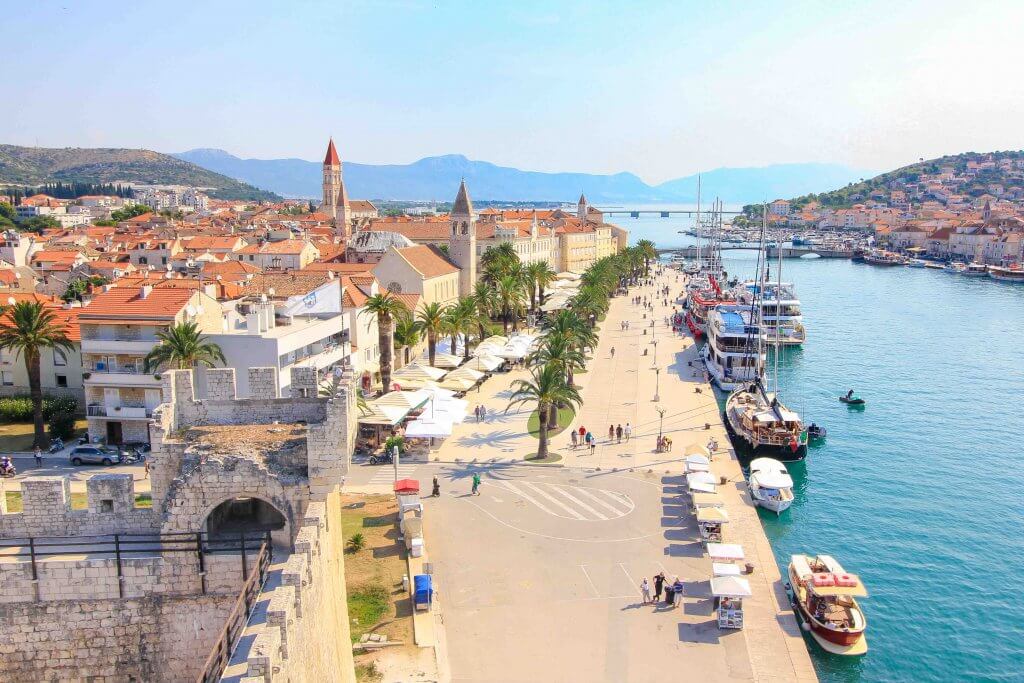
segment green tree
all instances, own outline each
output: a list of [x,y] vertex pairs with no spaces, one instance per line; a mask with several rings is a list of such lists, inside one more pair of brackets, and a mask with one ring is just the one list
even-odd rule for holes
[[452,351],[453,355],[457,346],[457,337],[462,336],[464,343],[464,360],[468,361],[470,356],[471,335],[476,329],[480,322],[476,304],[472,297],[463,297],[446,309],[445,314],[445,322],[448,333],[452,335]]
[[71,281],[61,298],[67,302],[78,300],[80,301],[90,285],[95,287],[104,285],[108,283],[107,278],[97,275],[93,275],[86,278]]
[[515,331],[517,316],[525,301],[522,284],[519,279],[511,275],[504,275],[496,284],[496,291],[502,314],[503,332],[507,335],[510,321]]
[[59,228],[61,227],[60,221],[49,215],[38,215],[22,220],[18,225],[19,229],[25,232],[32,232],[41,233],[44,229]]
[[438,339],[445,329],[445,311],[439,302],[433,302],[428,304],[423,304],[416,314],[416,320],[421,332],[426,334],[428,347],[428,360],[431,367],[435,365],[436,347]]
[[148,373],[162,368],[186,369],[201,365],[212,367],[218,363],[225,363],[226,359],[219,345],[209,341],[200,332],[196,322],[185,322],[172,325],[165,331],[157,332],[158,344],[148,353],[144,360],[145,368]]
[[566,382],[564,374],[554,365],[534,366],[531,372],[531,380],[517,380],[513,385],[515,390],[510,399],[506,412],[514,406],[524,403],[532,403],[536,405],[539,421],[539,444],[537,456],[541,460],[548,456],[548,436],[551,407],[559,405],[580,406],[582,400],[577,390]]
[[44,349],[73,352],[73,345],[67,338],[64,326],[57,318],[54,312],[45,308],[41,302],[23,301],[6,308],[0,316],[0,349],[8,350],[23,358],[28,376],[33,412],[34,436],[33,446],[43,448],[48,445],[44,426],[41,378],[41,354]]
[[657,252],[654,243],[649,240],[644,239],[638,241],[636,246],[642,253],[644,260],[644,272],[645,276],[648,276],[650,271],[650,263],[657,259]]
[[496,290],[491,284],[483,280],[478,280],[475,285],[473,293],[471,297],[476,308],[478,316],[477,321],[479,329],[479,336],[480,340],[486,339],[487,333],[487,324],[499,307]]
[[154,212],[153,208],[142,204],[135,204],[113,211],[110,218],[116,222],[128,220],[144,214]]
[[396,318],[393,337],[396,350],[403,350],[403,357],[402,365],[410,363],[410,350],[420,342],[420,330],[418,325],[411,315],[405,314]]
[[4,202],[0,202],[0,217],[6,218],[8,221],[15,222],[17,219],[17,215],[15,209],[10,203]]
[[380,368],[383,392],[388,394],[390,387],[393,352],[393,322],[402,315],[409,315],[408,307],[390,291],[385,291],[379,294],[369,297],[365,303],[361,315],[376,316],[378,325],[378,333],[380,360]]

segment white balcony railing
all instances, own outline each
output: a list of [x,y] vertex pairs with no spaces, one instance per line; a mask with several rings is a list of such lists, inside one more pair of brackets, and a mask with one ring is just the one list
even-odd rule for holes
[[143,406],[132,406],[126,405],[118,406],[96,405],[87,405],[87,415],[90,417],[133,418],[147,418],[152,416],[152,411]]

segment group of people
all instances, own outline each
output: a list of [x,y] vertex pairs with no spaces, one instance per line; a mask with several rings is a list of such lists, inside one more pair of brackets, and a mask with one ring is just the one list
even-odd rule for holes
[[486,420],[487,413],[487,409],[483,404],[479,404],[474,408],[474,412],[476,419],[478,423],[482,422]]
[[651,585],[646,577],[642,580],[640,588],[643,604],[656,604],[661,601],[663,591],[664,593],[664,604],[673,607],[678,606],[682,599],[684,585],[677,575],[672,582],[668,582],[663,572],[660,572],[653,577],[653,594]]
[[571,431],[571,444],[573,451],[580,445],[590,448],[591,454],[595,453],[596,447],[596,439],[592,433],[583,426],[579,426],[578,430],[575,429]]
[[630,321],[626,320],[624,320],[620,322],[620,330],[625,331],[629,330],[630,328]]
[[659,437],[657,441],[657,452],[670,452],[672,449],[672,440],[668,435],[664,435]]

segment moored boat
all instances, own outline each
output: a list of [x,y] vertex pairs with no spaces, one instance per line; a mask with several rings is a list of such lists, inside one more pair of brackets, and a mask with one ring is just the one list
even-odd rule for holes
[[713,382],[724,391],[733,391],[756,379],[763,368],[765,357],[763,349],[764,335],[758,322],[756,312],[752,312],[749,307],[721,304],[709,311],[706,328],[707,342],[701,351],[704,362]]
[[766,393],[757,381],[745,389],[734,391],[726,400],[725,425],[738,451],[760,456],[769,456],[783,462],[801,461],[807,455],[807,436],[799,415],[782,404],[774,394]]
[[724,294],[718,282],[712,275],[708,279],[709,287],[702,289],[692,289],[687,296],[685,322],[695,340],[706,336],[709,312],[719,305],[727,305],[735,303]]
[[988,274],[988,267],[986,264],[978,263],[969,263],[964,269],[960,271],[960,274],[967,277],[986,277]]
[[732,294],[741,305],[749,305],[757,303],[761,306],[761,320],[766,339],[771,343],[777,343],[781,346],[791,346],[803,344],[806,340],[806,330],[804,326],[799,299],[796,294],[794,286],[790,283],[765,283],[763,289],[753,280],[742,283],[732,290]]
[[867,620],[856,599],[868,595],[859,577],[846,572],[834,558],[826,555],[811,556],[798,554],[792,555],[788,570],[790,589],[794,606],[804,625],[818,644],[828,652],[839,655],[864,655],[868,649],[866,636]]
[[1019,266],[1002,267],[992,266],[988,270],[988,275],[993,279],[1000,281],[1020,283],[1024,283],[1024,269]]
[[750,462],[750,473],[748,481],[748,487],[752,498],[756,505],[775,512],[778,514],[790,507],[794,500],[793,491],[793,481],[784,464],[777,460],[770,458],[757,458]]
[[879,266],[896,266],[902,264],[902,259],[897,255],[889,252],[878,250],[873,250],[864,254],[863,261],[869,264]]

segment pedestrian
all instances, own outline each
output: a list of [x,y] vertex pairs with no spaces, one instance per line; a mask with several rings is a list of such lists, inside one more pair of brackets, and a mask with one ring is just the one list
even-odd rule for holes
[[481,405],[481,420],[486,423],[487,411],[487,410],[485,406]]
[[582,441],[583,441],[587,432],[586,428],[582,425],[579,428],[578,433],[581,440]]
[[632,429],[631,424],[627,422],[627,423],[623,430],[625,438],[627,442],[630,440],[632,433]]
[[578,445],[578,434],[576,430],[571,430],[571,441],[572,449],[575,450]]
[[472,479],[472,495],[479,495],[479,487],[481,483],[481,479],[479,473],[474,473]]
[[666,581],[664,588],[665,594],[664,601],[665,605],[670,606],[674,606],[674,584],[670,583]]
[[34,452],[36,467],[41,468],[43,464],[42,453],[40,446],[36,446]]
[[610,425],[609,428],[608,433],[608,437],[609,441],[613,441],[615,434],[615,430],[614,425]]
[[150,474],[150,463],[148,459],[144,461],[144,479],[148,479]]
[[616,428],[616,434],[617,442],[621,444],[623,433],[623,429],[621,424],[619,424]]
[[647,578],[645,577],[642,581],[640,588],[642,599],[643,604],[646,605],[651,602],[651,591],[649,583]]
[[657,603],[661,598],[665,577],[663,573],[659,572],[654,578],[654,589],[653,602]]
[[595,454],[596,450],[596,441],[591,434],[590,448],[590,452],[592,456]]
[[678,576],[676,576],[672,585],[674,598],[673,606],[676,607],[681,603],[682,599],[684,585],[683,584]]

